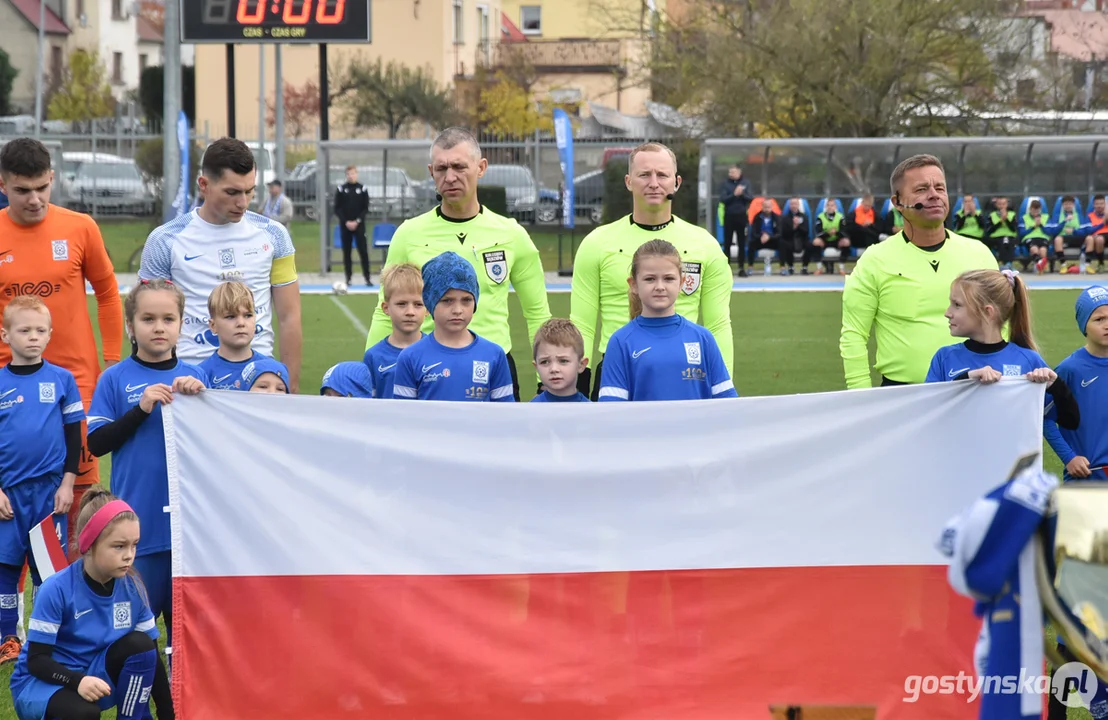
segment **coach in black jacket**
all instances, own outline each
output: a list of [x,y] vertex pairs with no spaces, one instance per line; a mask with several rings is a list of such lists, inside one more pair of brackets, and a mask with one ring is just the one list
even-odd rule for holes
[[368,260],[368,252],[365,227],[365,220],[369,210],[369,197],[367,189],[358,182],[357,168],[352,165],[346,168],[346,182],[337,188],[334,204],[334,213],[340,222],[341,240],[342,245],[345,280],[348,286],[352,281],[352,245],[356,242],[363,275],[367,286],[371,285]]
[[729,169],[728,179],[723,182],[720,191],[719,200],[724,206],[724,237],[723,250],[729,261],[733,243],[738,244],[737,260],[740,270],[739,275],[745,278],[746,272],[744,267],[745,249],[747,239],[748,209],[753,197],[740,167],[737,165]]

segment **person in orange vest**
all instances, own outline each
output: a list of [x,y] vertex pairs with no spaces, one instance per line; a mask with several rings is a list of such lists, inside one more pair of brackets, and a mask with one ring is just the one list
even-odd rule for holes
[[1088,213],[1088,221],[1093,225],[1106,225],[1093,234],[1093,244],[1092,251],[1095,255],[1097,262],[1097,272],[1101,272],[1104,267],[1104,259],[1105,241],[1108,236],[1108,224],[1106,224],[1106,205],[1105,195],[1099,194],[1093,197],[1093,210]]
[[875,244],[881,240],[877,222],[877,215],[874,205],[874,196],[868,193],[861,198],[858,205],[852,213],[847,213],[845,225],[845,231],[854,247],[863,248]]

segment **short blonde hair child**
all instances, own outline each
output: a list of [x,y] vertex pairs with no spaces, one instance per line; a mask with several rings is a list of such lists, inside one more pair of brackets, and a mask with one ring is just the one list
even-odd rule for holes
[[42,313],[50,319],[50,313],[49,309],[40,297],[33,295],[22,295],[12,299],[3,312],[3,328],[10,328],[14,318],[15,313],[24,310],[30,310]]
[[254,297],[251,290],[243,283],[239,281],[229,281],[220,284],[211,293],[208,300],[208,307],[210,316],[215,317],[235,313],[241,310],[255,311]]
[[562,318],[552,318],[544,323],[536,333],[533,348],[533,360],[536,360],[540,343],[544,343],[558,347],[569,347],[573,349],[579,360],[585,356],[583,337],[579,331],[570,320]]
[[383,300],[387,302],[394,294],[409,292],[418,295],[422,295],[423,285],[422,273],[419,267],[409,263],[387,266],[382,273],[380,280]]

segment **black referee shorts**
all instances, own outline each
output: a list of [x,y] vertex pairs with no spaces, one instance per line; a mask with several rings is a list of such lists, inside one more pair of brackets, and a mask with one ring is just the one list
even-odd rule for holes
[[520,390],[517,367],[510,351],[506,355],[513,386],[513,395],[516,402],[520,402]]

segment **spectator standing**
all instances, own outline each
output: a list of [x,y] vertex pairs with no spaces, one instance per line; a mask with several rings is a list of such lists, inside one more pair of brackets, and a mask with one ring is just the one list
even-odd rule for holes
[[723,182],[720,192],[720,201],[724,207],[723,221],[724,231],[724,253],[730,264],[731,250],[733,243],[737,245],[737,261],[740,277],[747,277],[744,262],[744,248],[746,244],[749,206],[753,199],[748,183],[744,177],[740,166],[737,164],[728,170],[728,178]]
[[269,195],[263,208],[263,215],[279,223],[288,229],[294,215],[294,207],[292,201],[284,194],[282,180],[274,179],[268,185]]
[[340,236],[343,255],[344,275],[347,285],[352,284],[352,247],[356,244],[359,256],[363,277],[367,286],[371,285],[368,260],[368,251],[365,226],[366,217],[369,211],[369,194],[365,186],[358,182],[358,170],[353,164],[346,168],[346,182],[337,187],[334,204],[334,213],[340,222]]
[[934,352],[951,342],[946,312],[951,284],[963,271],[998,268],[990,251],[979,243],[952,233],[943,226],[949,211],[945,175],[941,162],[932,155],[915,155],[896,166],[890,180],[893,202],[903,215],[905,230],[872,247],[858,259],[854,272],[847,277],[842,300],[842,326],[840,344],[847,388],[871,387],[868,344],[871,330],[876,329],[876,368],[882,377],[882,386],[924,382]]

